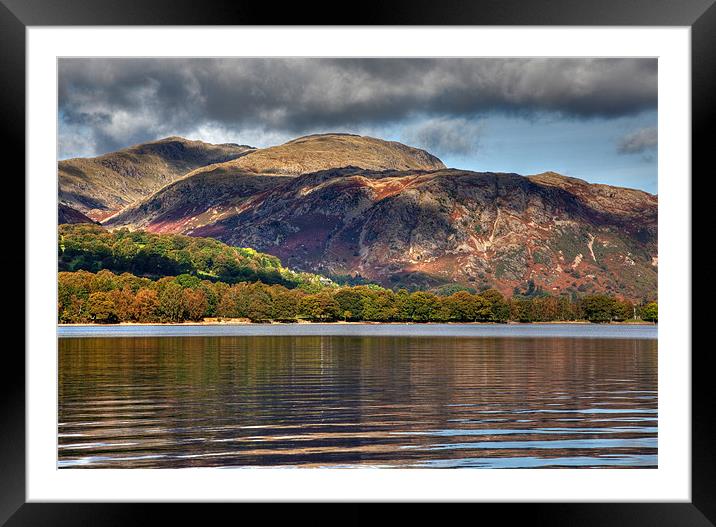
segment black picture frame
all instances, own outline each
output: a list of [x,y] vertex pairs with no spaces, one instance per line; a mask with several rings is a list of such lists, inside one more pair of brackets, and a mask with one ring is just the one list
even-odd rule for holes
[[[716,92],[716,0],[485,0],[468,2],[456,0],[408,0],[361,3],[360,8],[348,10],[333,2],[302,3],[234,2],[171,0],[0,0],[0,108],[5,152],[14,152],[16,185],[20,186],[18,174],[24,173],[25,130],[25,30],[27,26],[104,25],[424,25],[690,26],[692,41],[692,172],[705,171],[713,149],[708,131],[716,115],[713,97]],[[692,499],[691,503],[481,504],[484,512],[498,512],[501,523],[525,522],[531,524],[602,526],[622,525],[637,526],[704,526],[716,524],[716,436],[709,350],[703,348],[692,355]],[[127,504],[25,503],[25,361],[13,347],[8,347],[4,356],[7,366],[3,376],[0,421],[0,522],[9,525],[141,525],[166,521],[167,505]],[[173,512],[184,524],[206,515],[187,505],[174,505]],[[354,523],[373,515],[354,505],[357,510],[346,519]],[[690,350],[673,350],[684,354]]]

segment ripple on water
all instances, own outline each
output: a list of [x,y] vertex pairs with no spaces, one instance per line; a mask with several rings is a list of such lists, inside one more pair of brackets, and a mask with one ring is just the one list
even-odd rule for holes
[[310,467],[521,468],[640,468],[657,466],[657,341],[638,338],[583,338],[384,336],[208,336],[196,337],[80,338],[60,339],[58,468]]

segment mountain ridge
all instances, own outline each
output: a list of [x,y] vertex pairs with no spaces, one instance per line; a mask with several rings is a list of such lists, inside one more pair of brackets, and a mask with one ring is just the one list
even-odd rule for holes
[[102,220],[114,214],[126,206],[148,195],[199,167],[216,162],[234,159],[250,151],[247,147],[239,145],[217,145],[171,136],[160,140],[139,144],[91,158],[72,158],[58,161],[58,197],[61,204],[68,206],[95,220]]
[[551,172],[526,176],[513,173],[479,172],[448,168],[428,152],[397,143],[350,134],[317,134],[298,138],[278,146],[254,150],[234,159],[200,167],[125,207],[102,223],[111,229],[119,227],[214,238],[234,246],[251,247],[277,257],[293,268],[333,276],[351,276],[394,288],[424,289],[456,284],[480,290],[493,287],[508,295],[527,289],[557,294],[613,293],[634,299],[650,298],[656,295],[658,267],[657,219],[658,197],[643,191],[593,183]]
[[[482,173],[452,169],[429,171],[367,171],[345,168],[304,175],[270,190],[246,204],[236,214],[187,232],[191,235],[214,237],[232,245],[247,245],[275,255],[293,267],[328,274],[356,274],[386,286],[430,287],[451,283],[496,288],[507,294],[533,281],[548,292],[616,291],[634,298],[649,294],[656,286],[656,205],[645,192],[638,194],[641,200],[631,204],[642,216],[645,224],[635,228],[632,214],[623,212],[624,203],[635,198],[627,190],[611,186],[612,205],[595,200],[592,207],[586,194],[595,190],[587,186],[579,196],[559,187],[541,184],[518,174]],[[634,279],[620,280],[620,274]]]
[[424,150],[408,146],[398,142],[351,134],[329,133],[304,136],[294,139],[283,144],[255,150],[241,158],[195,170],[191,175],[207,170],[221,168],[225,171],[248,171],[264,174],[291,175],[295,176],[316,171],[353,165],[369,170],[394,169],[423,169],[445,168],[444,164],[436,157]]

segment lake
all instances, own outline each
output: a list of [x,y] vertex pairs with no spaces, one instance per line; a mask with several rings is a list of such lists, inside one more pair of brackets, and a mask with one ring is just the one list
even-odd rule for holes
[[58,467],[63,468],[304,467],[489,468],[655,468],[657,464],[657,346],[655,326],[541,325],[285,325],[260,326],[65,326],[59,328]]

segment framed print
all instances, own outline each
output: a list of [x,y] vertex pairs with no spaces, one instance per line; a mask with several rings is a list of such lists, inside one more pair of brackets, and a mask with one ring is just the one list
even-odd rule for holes
[[466,502],[507,509],[508,520],[591,525],[709,525],[714,523],[713,416],[707,354],[692,352],[691,263],[693,173],[706,159],[706,128],[711,121],[715,9],[710,1],[600,3],[578,2],[395,4],[359,10],[351,20],[319,19],[292,8],[269,14],[268,6],[146,2],[118,5],[1,1],[5,144],[26,175],[26,358],[7,364],[2,461],[2,518],[9,525],[42,524],[155,522],[166,509],[137,502]]

